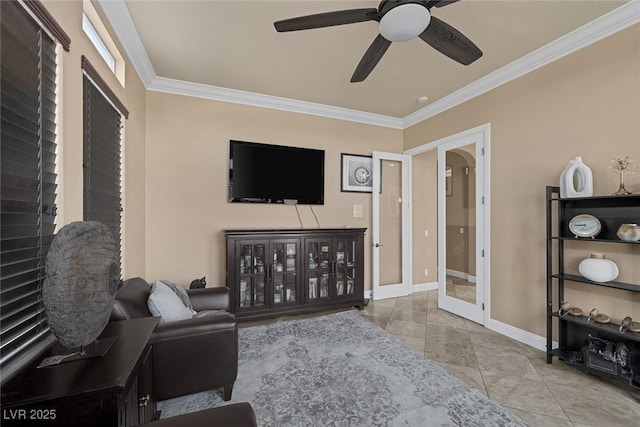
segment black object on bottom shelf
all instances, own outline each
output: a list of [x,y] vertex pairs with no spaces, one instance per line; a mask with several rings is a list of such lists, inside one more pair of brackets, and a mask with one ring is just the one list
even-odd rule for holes
[[[603,357],[602,352],[598,352],[591,343],[587,343],[581,350],[560,349],[556,349],[551,352],[566,364],[585,372],[601,376],[640,390],[640,378],[639,371],[640,367],[631,365],[631,360],[627,357],[626,363],[621,363],[615,355],[615,351],[611,353],[612,357]],[[598,348],[602,345],[606,348],[607,344],[603,343],[598,343],[594,345]],[[590,337],[595,341],[605,341],[594,337]],[[609,350],[604,350],[606,355]]]

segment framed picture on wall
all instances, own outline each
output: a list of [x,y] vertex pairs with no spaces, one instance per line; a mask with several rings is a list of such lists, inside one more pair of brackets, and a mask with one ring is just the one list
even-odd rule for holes
[[372,192],[373,187],[372,176],[372,157],[359,155],[341,153],[341,192]]

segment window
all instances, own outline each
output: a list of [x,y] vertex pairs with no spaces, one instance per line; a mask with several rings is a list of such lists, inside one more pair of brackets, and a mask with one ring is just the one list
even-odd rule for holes
[[[56,44],[52,35],[68,50],[70,40],[39,2],[26,2],[24,7],[19,2],[1,1],[1,64],[0,103],[1,107],[0,132],[1,163],[0,184],[0,253],[1,257],[0,276],[0,367],[4,382],[34,355],[29,352],[44,350],[45,338],[51,338],[41,296],[41,290],[45,275],[46,253],[55,233],[56,193]],[[44,27],[34,21],[33,16],[46,23]]]
[[114,57],[111,53],[85,13],[83,13],[82,28],[96,48],[111,70],[111,71],[115,73],[116,66],[116,62]]
[[83,216],[85,221],[98,221],[103,223],[110,229],[118,247],[118,258],[121,259],[121,217],[122,211],[121,184],[121,140],[122,116],[128,117],[128,112],[118,100],[88,61],[84,56],[82,64],[84,73],[83,85],[84,101],[84,152],[83,157],[84,179],[83,187],[84,191],[84,212]]
[[90,0],[83,0],[83,4],[82,27],[85,33],[100,55],[114,74],[124,88],[125,82],[125,63],[123,58],[106,28],[102,22],[95,8]]

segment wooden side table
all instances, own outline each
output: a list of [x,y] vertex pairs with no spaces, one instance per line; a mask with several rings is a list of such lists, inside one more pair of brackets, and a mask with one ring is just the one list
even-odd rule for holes
[[[151,348],[149,341],[154,330],[159,322],[159,318],[143,318],[131,320],[110,322],[99,338],[118,337],[105,356],[73,361],[43,368],[36,368],[40,360],[25,369],[2,388],[2,407],[1,422],[2,426],[114,426],[121,427],[132,426],[151,421],[155,415],[155,400],[153,396]],[[58,344],[41,358],[59,354],[64,354],[67,350]]]

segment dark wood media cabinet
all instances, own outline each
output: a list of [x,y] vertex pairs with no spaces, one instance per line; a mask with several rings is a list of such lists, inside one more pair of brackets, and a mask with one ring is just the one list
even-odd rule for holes
[[364,308],[364,234],[367,228],[322,228],[314,229],[225,229],[227,248],[227,283],[232,292],[232,309],[238,319],[254,319],[285,314],[293,314],[323,310],[329,308],[354,306]]
[[57,344],[31,366],[26,368],[2,387],[2,426],[103,426],[126,427],[150,422],[156,417],[155,400],[153,393],[152,350],[149,340],[160,319],[149,317],[139,319],[111,322],[106,327],[99,339],[117,337],[105,356],[73,361],[49,367],[36,368],[37,364],[47,356],[68,353],[66,349]]

